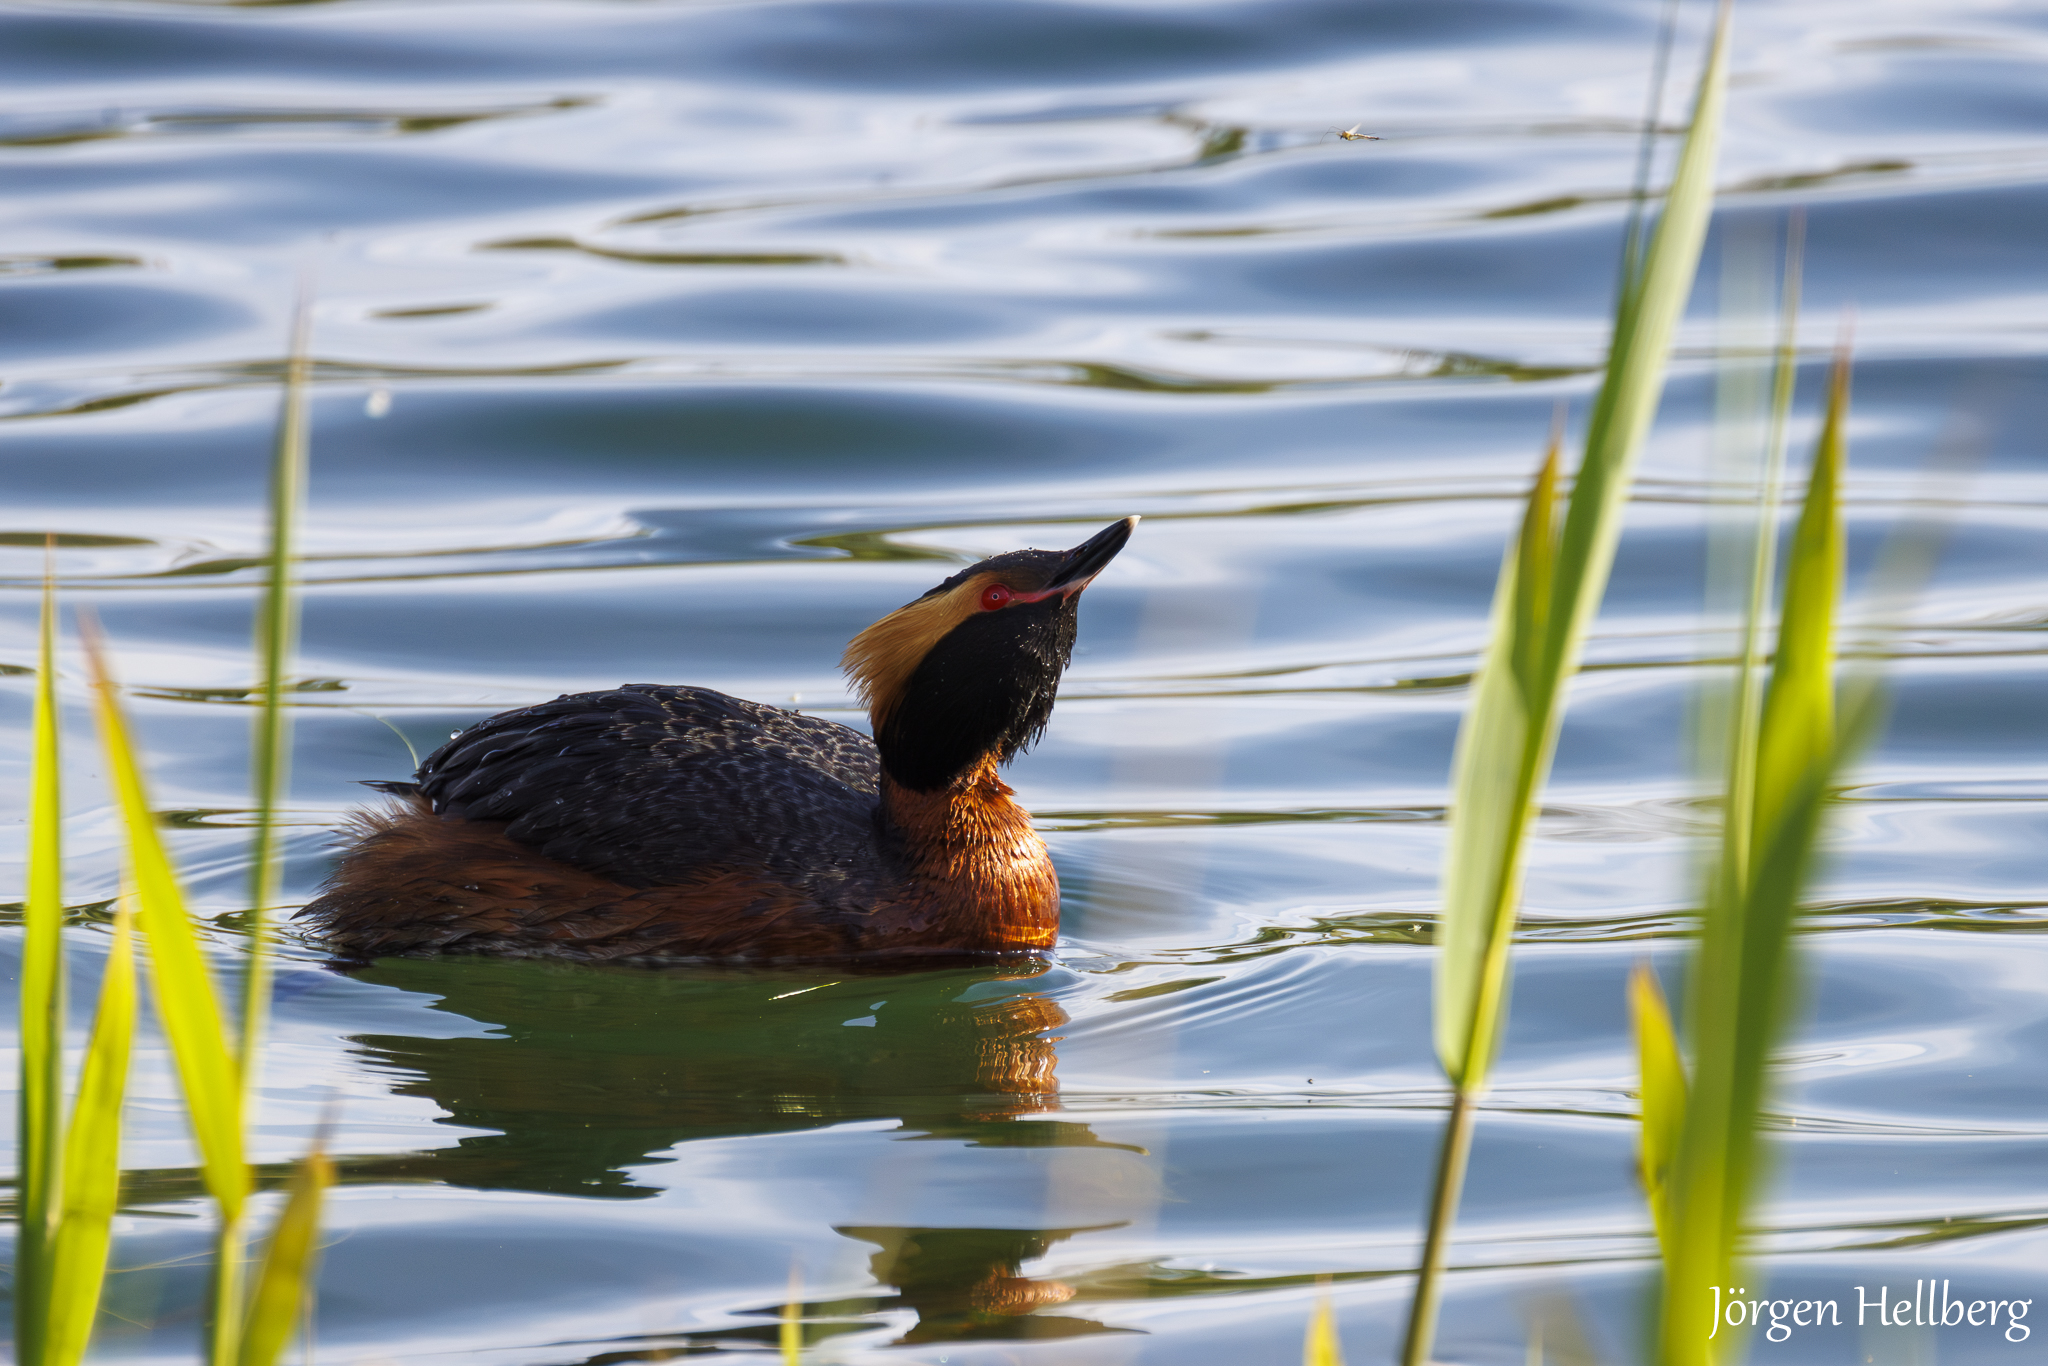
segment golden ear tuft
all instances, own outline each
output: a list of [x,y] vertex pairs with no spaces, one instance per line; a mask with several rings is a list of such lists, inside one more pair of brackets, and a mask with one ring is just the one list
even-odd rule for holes
[[872,722],[878,730],[895,709],[916,670],[937,643],[957,625],[980,610],[978,600],[983,589],[998,578],[993,574],[976,574],[946,593],[919,599],[882,618],[855,637],[846,648],[841,665],[852,682],[859,701],[868,709]]

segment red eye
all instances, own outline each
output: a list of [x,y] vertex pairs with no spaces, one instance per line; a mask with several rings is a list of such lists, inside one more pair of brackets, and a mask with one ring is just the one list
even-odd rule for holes
[[984,610],[993,611],[1006,606],[1012,599],[1012,591],[1006,586],[999,584],[992,584],[984,589],[980,597],[980,607]]

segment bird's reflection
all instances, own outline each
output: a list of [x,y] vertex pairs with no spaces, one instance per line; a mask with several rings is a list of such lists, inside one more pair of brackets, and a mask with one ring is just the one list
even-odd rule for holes
[[[798,1130],[865,1120],[894,1119],[913,1136],[955,1138],[979,1146],[1106,1146],[1083,1124],[1047,1119],[1058,1107],[1055,1042],[1068,1016],[1038,987],[1049,966],[1040,960],[867,976],[825,969],[642,968],[499,960],[389,959],[356,971],[357,978],[438,997],[438,1008],[498,1030],[492,1037],[359,1036],[355,1041],[373,1066],[392,1075],[396,1092],[429,1098],[448,1111],[447,1123],[480,1130],[445,1149],[351,1163],[354,1180],[425,1179],[466,1187],[636,1199],[657,1193],[634,1174],[669,1159],[657,1155],[690,1140]],[[872,1298],[861,1312],[915,1310],[905,1343],[977,1338],[1061,1336],[1114,1331],[1092,1320],[1038,1312],[1071,1298],[1068,1286],[1022,1275],[1021,1265],[1084,1229],[841,1227],[841,1235],[872,1245],[875,1280],[896,1293]]]
[[1082,1125],[1010,1126],[1005,1121],[1057,1109],[1055,1034],[1067,1015],[1030,984],[1047,970],[1043,962],[889,975],[829,976],[823,971],[660,970],[540,962],[391,959],[362,969],[358,978],[438,996],[440,1009],[501,1029],[499,1036],[442,1038],[362,1036],[355,1039],[375,1066],[399,1074],[397,1093],[429,1097],[449,1112],[448,1124],[497,1131],[403,1159],[404,1173],[462,1186],[631,1197],[656,1193],[632,1180],[631,1170],[664,1160],[650,1155],[692,1139],[804,1129],[861,1120],[898,1117],[907,1129],[989,1145],[1093,1142]]
[[875,1280],[898,1291],[895,1299],[878,1301],[877,1308],[907,1308],[917,1312],[918,1322],[895,1341],[900,1345],[960,1340],[1067,1337],[1117,1331],[1092,1319],[1032,1312],[1073,1299],[1074,1288],[1054,1280],[1029,1278],[1019,1274],[1022,1262],[1044,1255],[1051,1246],[1090,1228],[1041,1230],[840,1226],[838,1233],[879,1247],[869,1263]]

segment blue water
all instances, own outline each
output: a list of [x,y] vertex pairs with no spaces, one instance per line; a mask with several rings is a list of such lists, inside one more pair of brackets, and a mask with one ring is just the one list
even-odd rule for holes
[[[60,531],[66,600],[100,612],[132,690],[177,852],[206,916],[242,909],[249,619],[277,374],[297,278],[311,278],[318,376],[289,891],[310,898],[361,778],[397,778],[450,732],[498,709],[621,682],[692,682],[857,723],[835,661],[850,634],[983,553],[1069,544],[1118,515],[1146,521],[1083,606],[1080,650],[1049,734],[1011,773],[1061,866],[1067,937],[1043,964],[898,976],[402,959],[343,977],[287,942],[256,1146],[266,1164],[295,1159],[332,1103],[342,1164],[318,1309],[321,1362],[566,1366],[771,1348],[794,1262],[818,1362],[1286,1363],[1326,1278],[1352,1362],[1387,1361],[1402,1325],[1444,1095],[1428,1039],[1429,964],[1449,755],[1501,547],[1559,401],[1581,426],[1599,365],[1659,6],[1610,0],[950,0],[0,4],[0,666],[30,665],[42,532]],[[1801,459],[1825,353],[1853,307],[1857,361],[1849,506],[1857,579],[1901,519],[1940,522],[1941,562],[1907,605],[1879,606],[1896,718],[1845,794],[1801,952],[1809,989],[1773,1106],[1774,1194],[1761,1219],[1770,1296],[1838,1300],[1846,1323],[1754,1345],[1760,1362],[1970,1364],[2038,1359],[2002,1327],[1856,1328],[1857,1303],[1936,1279],[1967,1299],[2048,1299],[2048,777],[2047,561],[2048,6],[1742,0],[1717,224],[1534,845],[1506,1055],[1482,1116],[1438,1353],[1446,1363],[1632,1362],[1655,1253],[1638,1187],[1624,974],[1646,955],[1677,983],[1705,811],[1683,742],[1697,668],[1718,306],[1745,288],[1743,244],[1808,216]],[[141,1051],[103,1360],[190,1361],[207,1217],[163,1054]],[[71,754],[72,903],[113,895],[118,845],[80,712]],[[0,685],[0,764],[21,792],[29,701],[22,677]],[[1687,3],[1664,125],[1680,126],[1705,9]],[[87,912],[74,951],[82,1013],[106,938]]]

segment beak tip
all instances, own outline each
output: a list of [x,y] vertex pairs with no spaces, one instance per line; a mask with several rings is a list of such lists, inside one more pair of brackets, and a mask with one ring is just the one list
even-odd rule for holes
[[1140,518],[1136,516],[1127,516],[1113,522],[1066,554],[1066,562],[1048,587],[1059,587],[1077,581],[1083,588],[1123,548]]

